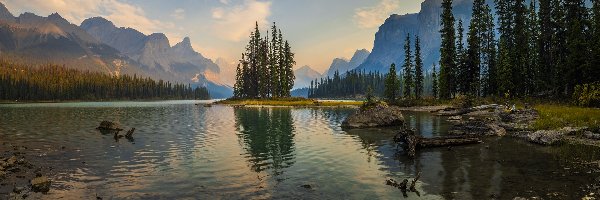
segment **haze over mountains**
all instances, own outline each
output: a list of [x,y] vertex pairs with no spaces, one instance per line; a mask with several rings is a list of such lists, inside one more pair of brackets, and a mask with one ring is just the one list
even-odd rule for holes
[[4,58],[27,64],[45,64],[52,63],[87,71],[105,72],[112,75],[128,74],[142,76],[207,87],[214,98],[223,98],[231,96],[232,91],[230,87],[220,83],[219,78],[220,68],[212,61],[204,57],[193,49],[189,37],[184,38],[181,42],[171,46],[166,36],[161,33],[155,33],[147,36],[132,28],[117,28],[112,22],[100,17],[96,17],[85,20],[81,26],[74,25],[63,18],[57,13],[52,14],[47,17],[38,16],[32,13],[24,13],[17,17],[13,16],[4,5],[0,3],[0,52]]
[[296,78],[294,86],[294,89],[308,87],[310,86],[310,82],[316,79],[320,79],[323,75],[308,66],[304,66],[294,71],[294,74]]
[[337,70],[340,74],[343,74],[348,71],[356,69],[359,65],[363,63],[370,54],[369,50],[364,49],[360,49],[362,50],[357,50],[349,61],[347,59],[341,58],[335,58],[326,73],[325,76],[333,77],[334,74]]

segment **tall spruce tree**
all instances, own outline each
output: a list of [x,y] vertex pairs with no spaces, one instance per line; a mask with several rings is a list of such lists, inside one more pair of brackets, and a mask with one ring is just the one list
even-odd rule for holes
[[480,87],[479,81],[481,65],[482,50],[483,38],[483,32],[486,27],[484,26],[485,22],[484,9],[484,0],[476,0],[473,2],[472,15],[467,40],[468,50],[467,48],[464,65],[463,81],[464,86],[464,92],[471,95],[479,95]]
[[588,28],[587,13],[588,15],[584,0],[565,0],[566,16],[566,24],[568,24],[566,31],[567,35],[566,36],[567,51],[565,67],[566,88],[566,95],[570,96],[573,92],[574,87],[579,83],[584,82],[588,82],[589,78],[586,74],[589,73],[587,59],[589,55],[588,50],[588,43],[586,40],[586,31]]
[[550,73],[552,74],[553,90],[554,95],[560,96],[564,95],[566,83],[567,81],[564,75],[566,72],[565,68],[566,60],[566,53],[565,49],[567,49],[566,38],[567,33],[566,30],[566,17],[563,0],[551,0],[552,6],[551,17],[552,15],[552,42],[550,51],[551,57],[551,61],[552,65]]
[[598,67],[600,64],[600,0],[593,0],[592,14],[591,29],[591,58],[590,56],[591,61],[589,66],[590,68],[590,75],[592,78],[591,82],[596,82],[600,80],[600,71]]
[[546,92],[552,90],[554,80],[553,71],[554,70],[552,56],[551,52],[552,48],[553,33],[552,14],[551,16],[552,8],[551,0],[539,0],[538,18],[540,19],[538,21],[539,33],[537,51],[538,70],[537,77],[537,90],[543,93],[548,93]]
[[436,65],[434,64],[432,68],[432,95],[434,99],[437,99],[438,97],[439,86],[438,85],[438,78],[436,70]]
[[415,43],[414,64],[414,90],[415,98],[420,100],[423,94],[423,84],[424,79],[423,70],[423,61],[421,57],[421,51],[420,40],[418,36],[416,36],[415,39]]
[[396,64],[392,63],[389,70],[388,74],[386,75],[385,82],[385,88],[384,95],[388,102],[394,102],[397,98],[400,85],[399,82],[397,75],[396,68]]
[[456,46],[457,51],[456,52],[457,57],[456,58],[456,63],[457,65],[455,74],[456,76],[456,85],[458,92],[466,93],[468,88],[466,87],[468,81],[467,77],[468,69],[467,71],[466,58],[467,60],[466,53],[464,43],[464,28],[462,19],[459,19],[457,26],[457,31]]
[[257,22],[255,28],[250,35],[250,40],[236,70],[236,82],[234,86],[234,96],[237,98],[259,98],[282,97],[290,97],[290,91],[293,87],[295,77],[293,73],[293,66],[295,65],[294,54],[288,41],[283,42],[283,37],[281,32],[274,23],[271,29],[272,38],[268,37],[269,33],[263,38],[260,33]]
[[413,75],[414,73],[412,68],[413,66],[412,62],[413,60],[411,48],[410,34],[407,34],[405,41],[404,49],[405,53],[405,58],[403,67],[404,73],[404,97],[407,98],[411,98],[411,88],[412,88],[414,84],[413,79]]
[[455,78],[456,64],[455,27],[454,29],[455,20],[454,16],[452,12],[452,0],[443,0],[442,4],[441,25],[442,27],[440,31],[441,37],[441,44],[440,51],[441,55],[440,62],[440,98],[444,99],[448,99],[454,96],[455,88]]
[[540,73],[539,68],[539,57],[538,53],[539,47],[539,39],[540,35],[539,20],[537,13],[537,0],[531,0],[529,7],[528,14],[527,22],[526,22],[528,42],[527,47],[528,48],[526,61],[527,60],[526,66],[524,71],[525,95],[531,95],[538,91],[540,87],[542,81],[538,78]]
[[494,19],[491,8],[487,5],[485,5],[483,13],[483,18],[482,22],[485,23],[481,26],[483,27],[482,34],[482,46],[481,44],[482,52],[482,65],[481,69],[482,77],[482,90],[483,96],[496,95],[498,94],[497,89],[497,57],[495,32],[496,32],[495,26]]

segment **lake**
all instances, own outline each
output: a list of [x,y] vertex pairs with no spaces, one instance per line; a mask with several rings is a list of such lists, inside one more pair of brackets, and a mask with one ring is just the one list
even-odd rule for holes
[[[414,178],[417,172],[422,172],[421,178],[417,183],[418,195],[409,191],[407,199],[511,199],[515,197],[542,197],[546,199],[579,199],[587,194],[586,188],[597,180],[599,173],[576,165],[573,161],[598,159],[597,149],[579,146],[542,147],[509,137],[484,139],[483,144],[446,148],[420,150],[414,160],[397,153],[397,147],[391,140],[397,130],[393,129],[342,130],[339,125],[355,109],[347,108],[306,108],[203,106],[193,105],[209,101],[165,101],[161,102],[102,102],[31,104],[0,104],[0,153],[12,149],[11,145],[28,147],[25,153],[36,158],[31,162],[52,167],[52,189],[44,198],[93,199],[96,195],[108,199],[401,199],[403,194],[400,190],[385,184],[387,179],[399,181]],[[420,134],[427,137],[445,135],[449,125],[445,117],[433,116],[427,113],[404,112],[407,123]],[[104,135],[95,129],[102,120],[118,121],[125,129],[136,127],[134,140],[120,139],[116,141],[112,135]],[[12,186],[1,186],[0,199],[12,190]]]

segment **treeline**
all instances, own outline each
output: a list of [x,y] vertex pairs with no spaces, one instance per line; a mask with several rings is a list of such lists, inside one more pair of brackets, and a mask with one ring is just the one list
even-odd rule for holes
[[175,84],[161,80],[157,81],[151,79],[134,76],[123,75],[116,77],[97,72],[84,72],[55,65],[48,65],[37,67],[16,64],[5,61],[0,61],[0,100],[37,100],[41,101],[46,100],[52,101],[59,100],[123,100],[146,99],[211,99],[207,89],[203,87],[193,88],[189,85],[179,84]]
[[353,70],[345,73],[344,76],[340,76],[340,74],[337,70],[332,77],[322,78],[318,80],[311,81],[309,88],[308,98],[352,98],[365,95],[370,87],[373,91],[374,95],[381,96],[383,93],[385,85],[384,86],[385,81],[384,80],[385,76],[376,72],[366,72]]
[[[440,87],[439,96],[445,99],[452,98],[459,94],[474,96],[490,96],[519,97],[532,96],[550,98],[570,97],[574,92],[577,85],[593,83],[600,80],[600,1],[594,0],[592,9],[585,6],[585,0],[531,0],[528,6],[524,0],[495,0],[496,13],[492,13],[491,6],[486,4],[484,0],[474,0],[472,18],[468,28],[465,45],[463,41],[462,20],[458,19],[458,28],[452,10],[452,0],[443,0],[442,26],[441,33],[442,40],[439,79]],[[496,27],[500,36],[495,36]]]
[[295,65],[294,54],[291,50],[289,42],[283,39],[281,30],[277,28],[275,22],[271,28],[271,36],[270,40],[268,31],[265,37],[262,37],[257,22],[255,29],[251,34],[249,44],[247,45],[245,53],[242,54],[242,58],[236,69],[236,82],[234,86],[234,98],[267,98],[290,97],[290,91],[293,87],[295,78],[293,67]]

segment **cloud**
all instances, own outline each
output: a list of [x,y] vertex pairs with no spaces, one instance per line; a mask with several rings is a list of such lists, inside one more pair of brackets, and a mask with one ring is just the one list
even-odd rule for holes
[[361,8],[356,9],[354,17],[355,21],[359,27],[364,29],[373,28],[380,26],[390,15],[399,9],[400,5],[400,1],[396,0],[381,0],[381,2],[373,7]]
[[170,16],[178,20],[181,20],[185,18],[185,10],[181,8],[179,8],[175,10],[174,11]]
[[[216,36],[229,41],[239,41],[248,36],[257,21],[259,25],[268,25],[267,17],[271,14],[270,8],[271,6],[271,2],[266,2],[254,0],[245,0],[240,4],[230,5],[226,5],[222,7],[217,7],[213,9],[211,14],[213,20],[212,29]],[[221,2],[229,3],[227,1],[221,0]]]
[[146,17],[144,10],[140,7],[116,0],[30,0],[26,2],[19,0],[0,0],[16,15],[22,12],[32,12],[41,15],[47,15],[51,13],[57,12],[66,19],[72,23],[79,24],[85,19],[96,16],[101,16],[113,21],[116,25],[121,26],[131,27],[147,34],[155,32],[160,32],[169,28],[174,28],[174,24],[162,22],[158,20],[154,20]]

